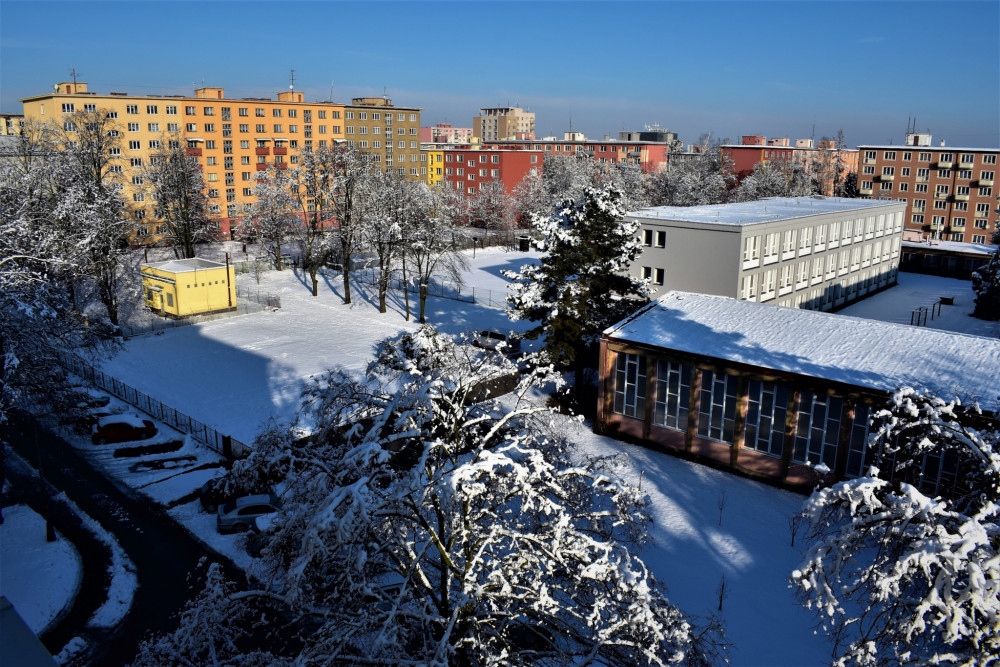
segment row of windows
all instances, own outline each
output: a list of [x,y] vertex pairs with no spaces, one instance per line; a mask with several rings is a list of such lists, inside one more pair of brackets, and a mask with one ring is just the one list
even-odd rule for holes
[[[908,151],[900,152],[887,150],[883,152],[883,159],[889,161],[896,161],[897,155],[901,155],[903,163],[912,161],[913,151]],[[976,153],[960,153],[959,160],[961,164],[975,164]],[[944,153],[939,153],[936,158],[938,163],[949,163],[954,161],[954,154],[949,152]],[[918,153],[918,162],[925,162],[929,163],[933,161],[932,152],[923,151]],[[982,154],[981,164],[996,164],[997,154]],[[877,159],[877,150],[866,150],[864,156],[865,161],[872,161]]]
[[[818,256],[813,259],[795,263],[787,263],[777,268],[743,275],[740,280],[739,298],[745,300],[758,300],[762,302],[850,274],[856,274],[860,271],[898,257],[900,249],[900,239],[896,238],[891,241],[887,239],[863,246],[856,246],[848,250],[828,253],[824,256]],[[858,283],[862,278],[858,275],[853,275],[852,284]]]
[[[878,465],[883,443],[874,437],[883,421],[873,417],[876,410],[870,404],[860,401],[851,405],[839,396],[800,388],[796,403],[794,388],[784,383],[748,377],[744,385],[746,412],[743,421],[742,447],[779,460],[786,452],[793,462],[836,470],[840,462],[847,477],[859,477],[875,464],[884,470],[892,470],[892,464]],[[649,360],[643,355],[618,353],[615,362],[613,412],[640,420],[646,418],[648,371],[653,371],[652,425],[686,433],[692,419],[698,436],[732,445],[736,442],[738,406],[741,402],[739,377],[724,371],[699,369],[691,365],[669,360]],[[935,454],[922,461],[922,491],[934,493],[945,492],[957,483],[957,460]],[[697,385],[697,412],[692,412],[692,398]]]
[[825,250],[901,232],[903,223],[903,213],[899,212],[894,214],[880,214],[863,218],[844,220],[808,227],[745,237],[743,248],[743,268],[751,268],[760,265],[762,239],[765,264]]

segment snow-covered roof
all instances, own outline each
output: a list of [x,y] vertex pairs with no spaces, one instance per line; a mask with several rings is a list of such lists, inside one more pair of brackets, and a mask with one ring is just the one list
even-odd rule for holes
[[994,406],[1000,394],[1000,339],[969,335],[840,315],[756,303],[726,297],[670,291],[631,318],[614,325],[603,332],[609,338],[854,385],[889,392],[901,384],[929,389],[943,396],[977,397],[986,409]]
[[173,273],[181,273],[207,269],[224,268],[226,264],[200,258],[189,258],[185,259],[178,259],[161,262],[157,262],[146,264],[144,266]]
[[953,252],[971,254],[991,255],[997,250],[997,246],[988,244],[946,241],[935,240],[931,242],[925,241],[902,241],[902,247],[929,248],[947,252]]
[[639,218],[741,226],[831,213],[890,207],[899,207],[905,203],[892,200],[879,200],[816,196],[801,197],[773,197],[755,201],[690,207],[670,206],[651,207],[626,213],[630,217]]

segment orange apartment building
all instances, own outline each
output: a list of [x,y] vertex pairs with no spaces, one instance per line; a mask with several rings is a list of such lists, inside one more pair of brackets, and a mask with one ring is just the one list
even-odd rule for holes
[[914,241],[929,239],[967,243],[988,244],[1000,221],[995,192],[995,179],[1000,148],[974,148],[931,146],[931,134],[909,133],[904,146],[860,145],[862,163],[858,178],[858,186],[862,196],[898,199],[907,203],[904,239]]
[[227,237],[246,207],[254,201],[252,190],[256,173],[273,164],[281,168],[296,164],[301,150],[321,148],[337,141],[352,141],[387,169],[392,168],[414,180],[420,178],[421,156],[419,145],[420,109],[394,106],[388,98],[356,98],[349,104],[326,102],[306,102],[302,91],[290,90],[279,92],[276,98],[226,98],[222,87],[205,87],[195,90],[193,96],[135,96],[120,91],[101,95],[89,91],[85,82],[60,82],[53,93],[22,99],[25,118],[62,127],[68,116],[79,111],[102,113],[117,126],[120,142],[112,169],[121,174],[126,200],[131,204],[133,215],[146,226],[144,236],[155,238],[162,230],[153,216],[155,206],[144,192],[142,170],[169,141],[183,142],[188,154],[197,158],[203,170],[209,204],[209,212],[220,234]]
[[843,148],[839,149],[830,142],[821,141],[818,147],[814,147],[811,140],[797,140],[794,147],[787,138],[765,140],[764,136],[754,135],[741,138],[743,143],[736,145],[725,145],[719,148],[724,156],[732,161],[734,174],[740,182],[750,174],[755,166],[761,162],[784,161],[791,165],[801,165],[808,174],[821,180],[820,186],[821,194],[831,196],[835,194],[835,180],[838,163],[842,180],[850,172],[858,173],[859,163],[859,150]]

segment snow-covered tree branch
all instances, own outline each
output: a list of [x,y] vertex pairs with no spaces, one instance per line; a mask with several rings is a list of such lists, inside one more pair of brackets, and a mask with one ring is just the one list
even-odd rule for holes
[[[791,580],[803,602],[820,616],[822,628],[835,637],[840,651],[836,664],[883,665],[917,664],[986,665],[1000,653],[1000,510],[996,504],[1000,495],[1000,440],[995,423],[983,422],[986,431],[969,425],[980,420],[974,405],[963,411],[958,401],[949,402],[905,388],[895,392],[888,408],[874,415],[876,430],[868,446],[882,448],[878,460],[885,468],[873,467],[868,475],[816,491],[806,504],[803,514],[809,523],[809,548]],[[945,495],[927,496],[918,486],[928,487],[930,467],[943,463],[959,476],[955,483],[941,489]]]

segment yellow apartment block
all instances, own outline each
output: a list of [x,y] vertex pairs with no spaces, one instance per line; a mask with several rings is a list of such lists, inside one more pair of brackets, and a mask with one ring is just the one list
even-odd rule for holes
[[443,150],[428,149],[424,150],[427,166],[427,185],[432,188],[439,187],[443,181],[443,170],[444,154]]
[[169,146],[172,141],[182,142],[188,153],[198,159],[203,169],[210,214],[224,237],[253,200],[252,190],[256,173],[273,164],[283,169],[298,162],[300,150],[320,148],[341,140],[356,144],[387,169],[392,168],[414,180],[420,177],[420,109],[394,106],[389,98],[357,98],[349,105],[331,102],[306,102],[302,91],[290,90],[279,92],[276,98],[225,98],[223,87],[205,87],[194,90],[194,96],[135,96],[124,92],[90,93],[85,82],[60,82],[53,93],[22,99],[24,117],[64,127],[69,116],[79,111],[105,114],[121,143],[109,168],[119,175],[135,218],[144,222],[147,234],[154,240],[163,230],[155,216],[155,206],[143,180],[143,168],[149,165],[151,157]]
[[236,309],[235,271],[233,267],[226,264],[199,258],[191,258],[144,264],[141,268],[145,305],[164,316],[178,318],[193,315]]

